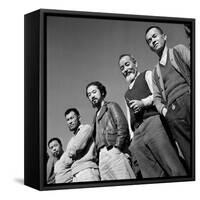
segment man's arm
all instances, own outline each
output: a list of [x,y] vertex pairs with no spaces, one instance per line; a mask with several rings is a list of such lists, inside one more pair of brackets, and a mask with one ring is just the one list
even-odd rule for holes
[[84,149],[87,145],[89,140],[91,139],[92,135],[92,127],[89,125],[82,125],[76,136],[74,136],[73,141],[73,142],[70,146],[68,152],[69,150],[69,153],[70,157],[75,158],[78,153],[84,150]]
[[128,124],[125,116],[122,110],[118,104],[113,102],[111,102],[109,107],[112,114],[113,119],[116,125],[117,133],[117,138],[115,146],[120,149],[123,149],[125,142],[128,139],[130,139],[129,134]]
[[152,71],[146,71],[145,75],[145,79],[149,88],[149,89],[152,94],[147,97],[143,99],[140,100],[143,102],[144,106],[148,106],[153,104],[153,92],[152,77]]
[[173,48],[178,52],[178,53],[182,59],[188,66],[189,68],[190,66],[190,50],[185,46],[181,44],[177,45]]
[[[161,94],[159,89],[156,83],[154,75],[155,73],[156,68],[154,68],[152,75],[152,80],[153,96],[153,103],[156,107],[159,113],[165,116],[164,114],[167,114],[166,113],[166,108],[164,104],[162,102],[162,94]],[[164,113],[162,112],[164,111]]]
[[47,183],[50,184],[48,183],[52,183],[56,180],[53,179],[55,178],[54,175],[54,165],[57,159],[51,155],[50,156],[47,163]]
[[128,127],[129,129],[130,138],[131,140],[134,136],[134,132],[133,132],[131,127],[131,123],[130,110],[126,102],[125,100],[125,102],[127,114]]

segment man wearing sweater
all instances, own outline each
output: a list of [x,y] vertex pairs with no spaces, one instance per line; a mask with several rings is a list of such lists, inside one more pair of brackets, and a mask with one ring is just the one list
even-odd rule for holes
[[55,166],[56,178],[57,183],[69,181],[70,180],[69,175],[71,173],[68,173],[67,179],[64,178],[65,174],[71,170],[72,180],[74,182],[96,181],[100,181],[98,167],[96,163],[96,151],[94,142],[92,136],[92,131],[90,125],[82,125],[80,121],[80,116],[79,111],[75,108],[70,108],[65,112],[65,116],[69,130],[74,133],[72,137],[68,143],[66,151],[62,156]]
[[59,160],[63,153],[64,152],[62,146],[61,140],[58,138],[51,138],[48,142],[49,153],[48,157],[49,156],[47,163],[47,184],[54,184],[55,182],[55,176],[54,169],[55,163]]
[[178,155],[169,138],[165,130],[161,121],[160,116],[153,104],[152,85],[152,72],[150,71],[139,72],[137,62],[133,56],[129,54],[122,54],[119,59],[119,66],[122,73],[129,85],[129,87],[125,94],[125,98],[127,110],[127,116],[129,124],[129,131],[131,135],[132,142],[129,148],[131,152],[136,158],[138,162],[141,173],[143,178],[163,177],[176,176],[185,176],[186,172],[182,164],[179,159]]
[[159,62],[154,69],[153,74],[153,85],[154,103],[159,113],[165,117],[170,127],[173,139],[177,142],[184,157],[186,164],[188,170],[190,171],[191,167],[191,145],[192,135],[191,126],[190,97],[191,99],[190,90],[191,90],[190,86],[191,82],[190,77],[190,52],[188,48],[181,44],[174,47],[168,50],[167,43],[167,36],[160,27],[154,26],[150,26],[146,31],[145,37],[147,43],[151,50],[157,54],[159,58]]

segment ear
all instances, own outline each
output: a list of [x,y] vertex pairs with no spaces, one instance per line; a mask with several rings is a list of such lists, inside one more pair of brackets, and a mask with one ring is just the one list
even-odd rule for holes
[[164,35],[162,36],[165,41],[167,40],[167,35],[166,34],[162,34]]

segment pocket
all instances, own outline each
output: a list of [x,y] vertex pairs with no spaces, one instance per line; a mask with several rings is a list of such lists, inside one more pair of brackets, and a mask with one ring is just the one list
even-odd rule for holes
[[105,129],[105,137],[108,145],[115,145],[116,141],[117,135],[116,131],[111,129],[107,129],[106,131]]

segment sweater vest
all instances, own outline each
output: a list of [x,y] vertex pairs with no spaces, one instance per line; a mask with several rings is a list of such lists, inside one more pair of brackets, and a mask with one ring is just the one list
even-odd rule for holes
[[143,107],[138,113],[134,113],[133,109],[131,108],[130,107],[129,101],[132,100],[140,100],[152,95],[152,94],[145,79],[146,70],[137,77],[134,84],[132,88],[127,90],[127,91],[125,94],[125,99],[127,104],[129,108],[130,113],[130,117],[131,127],[133,131],[137,128],[139,127],[139,126],[143,121],[145,119],[151,116],[158,115],[158,113],[155,106],[152,105]]

